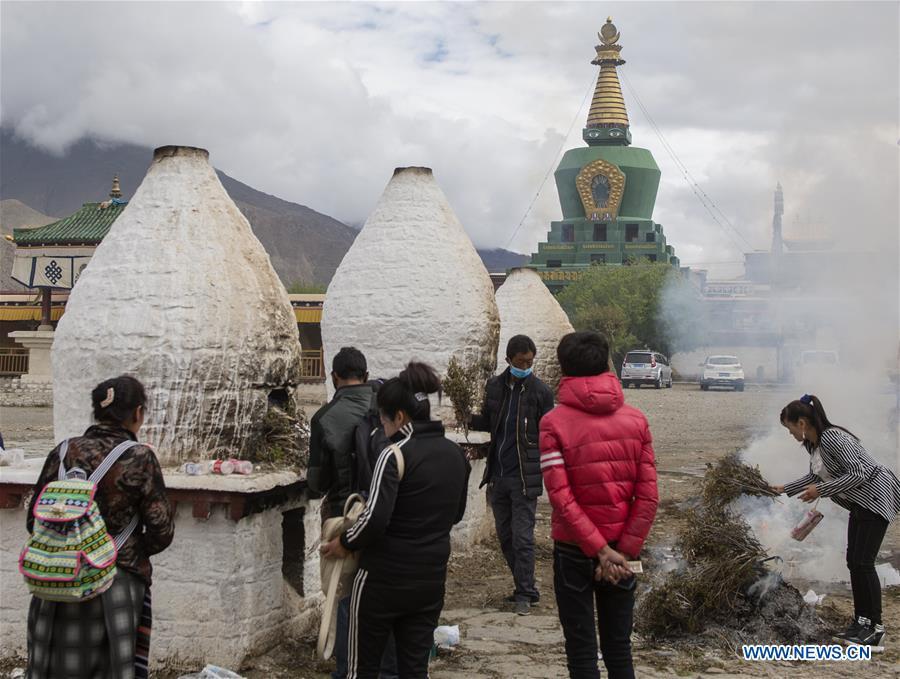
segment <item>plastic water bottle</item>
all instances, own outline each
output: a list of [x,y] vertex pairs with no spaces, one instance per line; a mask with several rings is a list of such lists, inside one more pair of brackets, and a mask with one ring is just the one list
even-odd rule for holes
[[246,460],[242,460],[232,459],[228,461],[231,462],[234,468],[234,473],[244,475],[248,475],[253,473],[253,463]]
[[232,474],[234,471],[234,464],[228,460],[215,460],[210,462],[209,467],[210,473],[226,475]]
[[204,475],[207,471],[207,466],[201,463],[187,462],[181,467],[183,472],[188,475]]

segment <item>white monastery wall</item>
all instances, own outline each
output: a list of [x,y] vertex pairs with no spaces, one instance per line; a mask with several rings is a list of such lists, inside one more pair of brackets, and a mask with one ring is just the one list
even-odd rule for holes
[[185,147],[158,148],[142,184],[98,248],[69,297],[65,314],[59,321],[53,348],[55,439],[82,434],[91,421],[90,391],[101,380],[127,372],[146,384],[149,400],[143,437],[154,446],[165,465],[224,446],[238,455],[254,443],[254,436],[265,414],[270,390],[298,382],[300,348],[295,318],[286,292],[261,245],[242,214],[224,190],[204,150]]
[[[441,374],[445,374],[449,360],[454,355],[465,361],[494,361],[499,333],[499,317],[489,275],[429,168],[398,168],[369,218],[335,273],[327,291],[321,323],[326,367],[341,346],[354,345],[366,355],[371,377],[393,377],[412,359],[429,363]],[[329,396],[334,391],[328,382]]]

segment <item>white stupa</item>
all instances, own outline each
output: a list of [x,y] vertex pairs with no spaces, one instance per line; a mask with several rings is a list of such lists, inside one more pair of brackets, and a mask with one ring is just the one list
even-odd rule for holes
[[508,340],[515,335],[522,334],[529,336],[534,342],[537,350],[534,366],[534,373],[555,391],[561,376],[556,350],[560,340],[564,335],[574,331],[566,313],[535,271],[528,268],[517,268],[512,270],[505,281],[497,291],[496,298],[501,320],[500,338],[497,357],[497,373],[502,372],[507,366],[505,353]]
[[57,329],[52,354],[54,385],[54,426],[56,439],[82,434],[92,420],[90,392],[101,380],[126,373],[141,379],[148,393],[146,420],[140,438],[153,444],[165,464],[201,457],[217,447],[225,447],[237,454],[253,447],[272,391],[291,387],[299,380],[300,348],[295,318],[286,292],[250,225],[224,190],[203,148],[168,146],[157,148],[146,176],[122,215],[116,220],[73,289]]
[[342,346],[353,345],[365,353],[371,377],[394,377],[411,359],[429,363],[443,376],[452,355],[463,361],[484,361],[492,367],[496,352],[499,330],[499,317],[489,274],[428,167],[409,167],[396,169],[381,198],[339,266],[327,290],[321,325],[326,368],[330,368],[331,359]]

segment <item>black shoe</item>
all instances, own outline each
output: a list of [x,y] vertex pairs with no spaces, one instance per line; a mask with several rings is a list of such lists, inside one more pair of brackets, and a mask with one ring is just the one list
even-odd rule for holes
[[865,617],[860,617],[853,620],[844,632],[835,634],[833,638],[841,642],[854,643],[859,643],[850,640],[857,638],[863,628],[864,629],[869,621]]
[[885,634],[884,626],[880,624],[872,625],[871,624],[861,628],[855,637],[846,639],[849,644],[856,644],[873,647],[882,647]]
[[525,616],[530,615],[530,605],[528,601],[518,601],[515,605],[514,611],[517,615],[521,616]]
[[[540,602],[540,595],[532,597],[529,597],[529,601],[532,606],[537,606]],[[505,602],[510,603],[516,603],[517,599],[515,594],[511,594],[504,599]]]

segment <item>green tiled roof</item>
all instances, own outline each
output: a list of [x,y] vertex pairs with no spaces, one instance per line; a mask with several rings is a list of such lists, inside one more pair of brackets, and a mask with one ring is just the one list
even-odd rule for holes
[[127,206],[127,201],[120,204],[114,203],[100,210],[100,203],[86,203],[77,211],[64,219],[36,228],[18,228],[13,230],[13,239],[17,245],[75,245],[79,244],[94,245],[98,244],[108,232],[112,224]]

